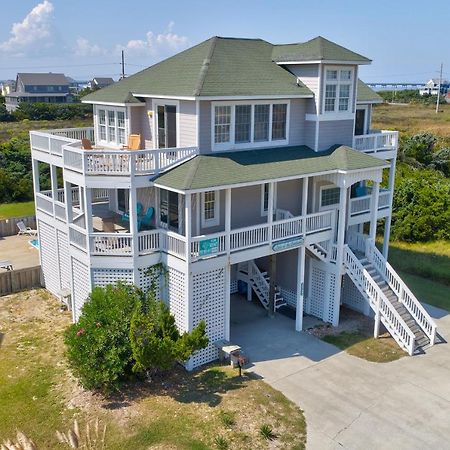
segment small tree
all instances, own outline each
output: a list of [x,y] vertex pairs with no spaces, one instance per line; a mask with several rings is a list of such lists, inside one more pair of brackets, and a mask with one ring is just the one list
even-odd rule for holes
[[78,322],[72,325],[66,330],[65,337],[67,348],[67,355],[71,368],[84,388],[97,390],[110,391],[118,388],[122,380],[132,372],[133,358],[129,337],[131,319],[137,306],[141,301],[141,293],[137,288],[119,283],[115,285],[110,285],[103,288],[95,287],[84,305]]
[[206,325],[203,320],[196,326],[192,332],[180,334],[176,326],[175,321],[168,308],[162,301],[157,301],[151,292],[145,303],[138,306],[133,314],[130,331],[130,338],[134,361],[133,371],[138,372],[148,371],[153,372],[170,370],[177,361],[185,361],[195,352],[207,346],[208,340],[206,333]]

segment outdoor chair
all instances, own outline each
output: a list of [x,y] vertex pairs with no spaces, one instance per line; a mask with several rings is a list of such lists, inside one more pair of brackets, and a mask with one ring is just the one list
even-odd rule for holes
[[8,260],[0,260],[0,269],[7,269],[5,270],[9,271],[13,270],[13,264]]
[[93,150],[93,147],[91,141],[88,139],[85,138],[81,139],[83,149],[86,150]]
[[141,218],[138,217],[138,231],[140,231],[141,227],[144,226],[145,228],[149,228],[150,227],[150,223],[154,213],[154,209],[153,207],[149,207],[146,212],[144,216]]
[[31,228],[26,226],[25,225],[23,221],[19,221],[17,224],[17,226],[19,229],[18,235],[22,235],[35,236],[37,235],[37,230]]
[[128,138],[128,145],[123,146],[123,149],[134,150],[140,150],[141,148],[141,135],[139,134],[130,134]]
[[[140,216],[142,216],[143,206],[139,201],[136,206],[138,219],[139,219]],[[130,221],[129,212],[127,212],[122,215],[122,222],[128,222]]]

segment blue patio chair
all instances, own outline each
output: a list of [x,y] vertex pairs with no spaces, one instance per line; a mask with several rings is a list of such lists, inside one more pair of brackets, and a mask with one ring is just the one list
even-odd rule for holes
[[[139,217],[142,216],[143,206],[139,201],[136,206],[138,219],[139,221]],[[129,216],[129,212],[122,214],[122,222],[129,222],[130,220]]]
[[150,222],[152,218],[154,213],[154,209],[153,207],[149,207],[146,212],[146,213],[142,218],[138,218],[138,230],[140,230],[142,226],[145,226],[147,228],[151,227],[150,226]]

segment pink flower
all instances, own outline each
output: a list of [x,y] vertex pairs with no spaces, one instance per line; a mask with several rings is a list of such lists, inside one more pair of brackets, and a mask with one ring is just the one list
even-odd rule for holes
[[76,334],[78,337],[85,333],[85,329],[83,328],[81,328],[81,330],[80,328]]

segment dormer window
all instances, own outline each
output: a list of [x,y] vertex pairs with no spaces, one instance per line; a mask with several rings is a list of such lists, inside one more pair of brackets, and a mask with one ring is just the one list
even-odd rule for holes
[[326,69],[325,82],[324,109],[324,113],[332,113],[351,112],[351,105],[353,77],[353,69],[345,69],[333,68],[331,69]]

